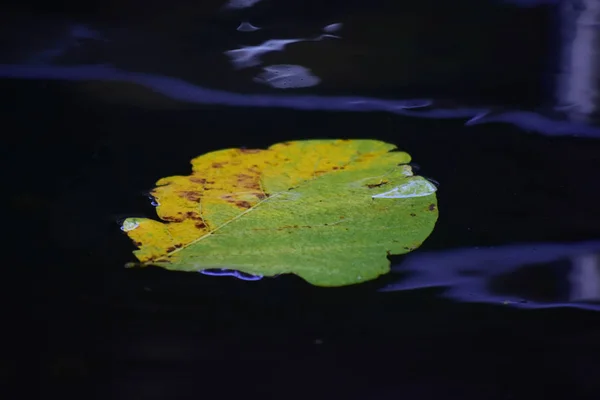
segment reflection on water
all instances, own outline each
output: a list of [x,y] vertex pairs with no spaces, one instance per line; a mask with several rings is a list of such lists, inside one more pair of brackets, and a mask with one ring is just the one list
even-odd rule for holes
[[[264,42],[254,46],[244,46],[240,48],[226,51],[223,53],[230,57],[233,66],[237,69],[247,68],[263,64],[260,57],[271,52],[277,51],[281,52],[285,50],[286,46],[292,44],[300,42],[320,41],[327,38],[334,38],[341,39],[337,36],[328,34],[321,34],[313,38],[270,39]],[[323,32],[331,32],[341,29],[341,23],[328,25],[323,28]],[[246,23],[241,30],[242,25],[236,29],[239,31],[250,32],[260,29]]]
[[[37,79],[79,81],[102,81],[125,82],[138,84],[176,100],[194,103],[223,105],[241,107],[262,107],[285,108],[301,110],[350,111],[358,112],[385,111],[404,116],[439,119],[444,118],[467,118],[466,126],[488,122],[501,122],[513,124],[525,130],[552,136],[561,135],[572,135],[600,138],[600,127],[580,122],[554,119],[533,112],[509,110],[492,114],[490,109],[479,107],[453,108],[438,108],[435,101],[430,99],[402,99],[394,100],[363,97],[339,97],[310,95],[284,96],[260,94],[248,94],[234,93],[201,87],[177,78],[121,70],[105,65],[80,65],[70,66],[0,65],[0,76],[18,79]],[[279,88],[285,88],[289,85],[283,85]]]
[[198,271],[204,275],[219,276],[231,276],[243,280],[250,281],[254,281],[262,279],[264,277],[261,275],[254,275],[238,271],[225,269],[226,268],[221,268],[217,269],[209,269]]
[[[324,83],[326,78],[316,72],[309,59],[299,65],[293,55],[288,55],[289,48],[303,42],[319,43],[334,48],[338,45],[353,47],[344,42],[347,34],[355,38],[362,35],[346,27],[342,15],[339,20],[321,27],[321,33],[313,36],[282,34],[273,29],[259,28],[243,16],[238,20],[238,28],[231,27],[232,32],[244,35],[245,45],[234,49],[221,47],[216,43],[210,57],[225,56],[230,58],[231,65],[226,80],[245,79],[239,70],[254,67],[261,67],[263,71],[245,82],[254,86],[255,93],[246,94],[205,87],[197,82],[173,72],[173,65],[169,65],[169,72],[157,73],[158,65],[147,65],[142,61],[136,62],[128,49],[124,56],[122,47],[130,47],[131,37],[143,37],[147,34],[130,28],[127,32],[106,27],[91,27],[78,22],[64,23],[61,32],[38,32],[31,35],[54,37],[52,44],[42,49],[35,46],[22,47],[23,38],[15,36],[15,46],[20,47],[21,58],[5,57],[0,61],[0,78],[119,82],[136,84],[177,101],[200,104],[211,104],[240,107],[274,107],[307,110],[352,111],[383,111],[403,116],[423,118],[452,118],[465,119],[467,126],[485,123],[509,123],[527,131],[548,135],[576,135],[600,138],[600,128],[594,124],[598,106],[596,102],[596,36],[590,37],[587,20],[597,20],[598,12],[590,6],[589,10],[573,12],[570,8],[560,9],[562,29],[566,31],[560,52],[566,60],[557,72],[560,89],[553,111],[521,110],[478,104],[465,104],[459,100],[460,93],[455,93],[456,100],[442,103],[436,98],[413,98],[398,92],[397,99],[386,99],[363,96],[343,97],[319,95],[281,95],[261,93],[265,86],[278,90],[306,89]],[[260,0],[229,0],[217,14],[232,19],[232,12],[254,7]],[[155,42],[149,37],[144,40],[153,44],[151,53],[161,54],[173,44],[165,32],[164,43]],[[520,6],[553,5],[555,1],[503,0]],[[273,52],[280,53],[283,61],[273,65],[263,65],[262,57]],[[342,71],[346,68],[343,60],[331,59],[332,68]],[[147,55],[142,47],[132,47],[140,53],[133,56],[145,61]],[[418,45],[407,35],[407,45]],[[259,30],[264,35],[259,38],[253,32]],[[343,26],[344,35],[336,36]],[[383,55],[373,53],[374,60]],[[411,64],[408,57],[404,63]]]
[[501,304],[522,308],[574,307],[600,311],[600,240],[570,244],[536,243],[430,252],[416,252],[408,255],[401,264],[392,268],[393,273],[406,274],[406,277],[382,289],[383,292],[408,290],[433,287],[448,287],[443,296],[459,301]]
[[224,8],[229,9],[238,9],[249,8],[251,7],[260,1],[261,0],[229,0],[224,7]]
[[264,72],[254,78],[254,82],[265,84],[277,89],[296,88],[316,86],[320,82],[319,78],[313,75],[310,69],[297,65],[271,65],[264,68]]
[[[130,72],[103,65],[53,66],[11,65],[0,65],[0,77],[7,77],[21,79],[47,79],[73,81],[85,81],[92,80],[126,82],[142,85],[176,100],[202,104],[212,104],[241,107],[266,107],[305,110],[352,111],[358,112],[377,111],[387,111],[402,114],[402,110],[430,105],[432,101],[425,99],[399,100],[390,100],[362,97],[326,97],[314,95],[281,96],[258,94],[247,95],[200,87],[180,79],[156,75]],[[469,114],[478,111],[473,109]]]
[[255,26],[248,22],[244,21],[245,22],[241,22],[237,29],[238,31],[243,32],[252,32],[262,29],[259,27]]

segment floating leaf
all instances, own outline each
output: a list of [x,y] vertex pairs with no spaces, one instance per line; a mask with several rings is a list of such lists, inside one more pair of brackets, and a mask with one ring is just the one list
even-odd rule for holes
[[275,144],[267,149],[226,149],[205,154],[192,160],[192,175],[161,178],[151,193],[155,200],[156,211],[162,222],[143,218],[127,218],[121,227],[139,248],[134,253],[142,265],[154,265],[171,270],[198,271],[221,268],[261,276],[293,273],[318,286],[343,286],[371,280],[390,271],[387,256],[406,253],[420,246],[432,231],[438,216],[435,186],[422,177],[413,176],[408,153],[395,151],[395,145],[373,140],[307,140]]

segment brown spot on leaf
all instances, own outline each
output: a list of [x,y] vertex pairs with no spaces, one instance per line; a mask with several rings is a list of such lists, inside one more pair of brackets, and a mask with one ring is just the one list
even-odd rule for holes
[[162,219],[169,222],[182,222],[183,220],[183,218],[181,218],[170,216],[163,216]]
[[195,226],[198,229],[202,229],[206,228],[206,224],[203,222],[202,221],[195,223],[194,227]]
[[173,245],[177,248],[180,248],[184,245],[180,243],[178,244]]
[[200,201],[202,196],[201,195],[200,193],[193,191],[181,191],[183,192],[179,192],[179,196],[183,198],[185,198],[190,201],[197,202],[199,202]]
[[202,178],[191,177],[189,178],[191,182],[204,185],[207,181],[206,179]]
[[376,184],[367,184],[366,186],[369,188],[373,188],[382,186],[388,183],[388,181],[382,181]]
[[257,149],[240,149],[240,151],[241,153],[252,154],[258,153],[262,151],[263,150]]
[[252,207],[252,205],[247,201],[237,201],[236,200],[235,205],[241,208],[248,209]]
[[429,205],[428,208],[429,211],[433,211],[436,210],[436,205],[432,203],[432,204]]
[[238,185],[244,188],[250,189],[253,190],[260,190],[260,184],[258,180],[258,177],[252,175],[242,174],[238,174],[237,177],[237,181]]
[[143,243],[138,241],[134,243],[136,244],[134,245],[138,246],[138,247],[143,245]]
[[176,247],[174,246],[170,246],[172,247],[167,248],[167,252],[172,252],[176,250]]
[[227,162],[223,162],[217,163],[218,162],[213,162],[212,165],[213,168],[222,168],[225,164],[226,166]]
[[266,194],[262,193],[254,193],[254,197],[255,196],[260,200],[262,200],[268,197]]
[[225,195],[221,196],[222,199],[226,201],[231,203],[235,202],[235,198],[231,195],[227,194],[229,195]]
[[186,216],[188,219],[197,220],[202,220],[202,218],[197,212],[189,211],[187,213],[186,211]]
[[285,226],[283,226],[276,229],[278,230],[286,230],[298,228],[298,225],[287,225]]

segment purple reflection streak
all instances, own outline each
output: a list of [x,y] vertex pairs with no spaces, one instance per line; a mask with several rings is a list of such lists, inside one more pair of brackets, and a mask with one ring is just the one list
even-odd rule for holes
[[256,281],[261,279],[264,277],[261,275],[255,275],[244,273],[239,272],[239,271],[223,269],[217,270],[204,270],[198,271],[204,275],[215,276],[232,276],[239,279],[247,281]]
[[372,98],[354,97],[325,97],[310,95],[282,96],[254,94],[241,94],[212,89],[203,88],[177,78],[124,71],[108,65],[60,66],[41,66],[0,64],[0,77],[23,79],[41,79],[77,81],[94,80],[124,82],[139,84],[173,99],[192,103],[250,107],[274,107],[307,110],[360,111],[394,111],[400,109],[423,107],[432,104],[431,100],[424,99],[406,100],[381,100]]
[[398,100],[342,96],[292,95],[244,94],[200,87],[180,79],[171,77],[125,71],[106,65],[90,65],[68,66],[0,64],[0,77],[23,79],[36,79],[82,81],[99,81],[128,82],[138,84],[176,100],[200,104],[211,104],[242,107],[271,107],[308,110],[369,112],[373,111],[388,112],[405,116],[434,119],[467,118],[466,126],[484,123],[497,122],[513,124],[523,129],[546,135],[568,135],[592,137],[600,137],[600,127],[561,120],[554,120],[532,112],[522,111],[508,111],[491,113],[488,108],[435,108],[434,99],[420,99]]
[[[528,265],[548,263],[563,259],[575,259],[582,256],[600,253],[600,241],[589,241],[570,244],[538,243],[450,250],[437,252],[419,252],[408,255],[401,265],[392,267],[392,271],[410,274],[406,278],[399,282],[387,286],[379,291],[383,292],[412,290],[425,288],[444,287],[448,289],[441,296],[459,301],[504,304],[520,308],[532,309],[566,307],[600,311],[600,303],[587,303],[576,300],[569,302],[547,302],[533,301],[513,296],[493,293],[486,287],[492,278],[511,273]],[[584,279],[591,279],[590,274],[571,274],[568,281],[571,287],[588,284]],[[600,287],[600,265],[593,266],[596,275],[591,274],[597,281],[594,286]],[[600,292],[594,294],[600,297]]]

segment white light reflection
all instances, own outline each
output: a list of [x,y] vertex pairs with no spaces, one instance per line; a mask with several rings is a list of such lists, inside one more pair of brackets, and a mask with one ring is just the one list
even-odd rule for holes
[[262,29],[260,28],[255,26],[248,22],[242,22],[238,27],[236,30],[242,32],[252,32]]
[[242,48],[226,51],[225,54],[230,57],[231,60],[235,67],[239,69],[260,65],[261,62],[260,57],[267,53],[277,51],[283,51],[286,45],[302,41],[305,39],[288,39],[278,40],[272,39],[255,46],[243,46]]

